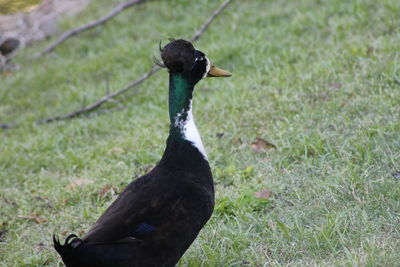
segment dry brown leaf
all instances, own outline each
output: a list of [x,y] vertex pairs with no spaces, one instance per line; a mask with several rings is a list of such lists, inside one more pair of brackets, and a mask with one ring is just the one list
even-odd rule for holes
[[232,144],[237,145],[239,145],[243,143],[241,139],[242,138],[234,138],[231,140]]
[[264,189],[260,191],[255,193],[254,196],[257,198],[269,199],[272,195],[272,192],[266,189]]
[[342,84],[338,82],[334,82],[329,85],[331,87],[329,88],[336,89],[340,89],[342,86]]
[[107,185],[103,187],[98,193],[98,195],[102,198],[104,198],[107,194],[111,194],[109,195],[113,196],[115,195],[115,191],[119,189],[118,188],[114,186]]
[[39,217],[37,213],[34,212],[29,215],[21,215],[17,216],[18,218],[23,219],[27,219],[34,220],[37,224],[41,224],[46,222],[49,221],[45,218],[43,218]]
[[372,55],[374,53],[375,49],[374,47],[370,46],[368,46],[367,51],[367,55]]
[[112,148],[109,152],[109,154],[115,155],[119,155],[125,153],[125,150],[123,148],[119,147],[116,147]]
[[94,182],[92,179],[84,178],[77,178],[79,179],[74,179],[71,183],[66,186],[66,188],[70,190],[78,187],[82,187],[86,185],[90,184]]
[[255,141],[251,143],[251,145],[253,149],[253,151],[257,153],[264,152],[269,149],[276,149],[277,147],[273,144],[257,136]]
[[68,234],[68,231],[64,231],[60,233],[63,237],[64,236]]

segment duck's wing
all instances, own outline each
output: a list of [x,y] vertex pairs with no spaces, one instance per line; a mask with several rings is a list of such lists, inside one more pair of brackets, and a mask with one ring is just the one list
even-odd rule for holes
[[[61,245],[55,240],[55,247],[62,257],[67,266],[79,267],[84,266],[161,266],[160,262],[165,266],[174,266],[193,241],[212,213],[213,205],[212,193],[202,186],[195,183],[188,183],[183,180],[171,179],[153,179],[154,176],[144,177],[136,180],[127,187],[98,220],[82,240],[72,236],[67,239],[66,245]],[[150,235],[141,240],[133,237],[139,233],[145,234],[150,231]],[[96,259],[96,265],[91,265],[91,259]],[[106,265],[106,262],[112,262],[112,264]]]
[[168,217],[168,212],[175,202],[180,200],[173,191],[169,191],[168,184],[161,182],[152,175],[147,175],[139,178],[130,184],[126,188],[102,215],[83,238],[83,242],[99,242],[103,243],[114,242],[129,237],[136,237],[140,238],[154,231],[162,223],[164,218]]

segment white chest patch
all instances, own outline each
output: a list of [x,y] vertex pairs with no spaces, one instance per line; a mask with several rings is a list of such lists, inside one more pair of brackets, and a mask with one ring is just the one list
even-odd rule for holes
[[175,119],[175,126],[179,127],[181,130],[185,139],[193,144],[200,152],[207,161],[208,159],[198,131],[196,125],[195,126],[192,110],[192,102],[190,102],[187,118],[185,121],[180,119],[182,113],[177,114],[176,118]]

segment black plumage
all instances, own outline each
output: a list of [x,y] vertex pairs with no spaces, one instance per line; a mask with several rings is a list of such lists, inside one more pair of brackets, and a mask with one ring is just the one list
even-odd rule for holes
[[199,59],[199,53],[204,54],[194,49],[191,43],[183,40],[176,40],[165,46],[161,53],[164,64],[170,71],[170,110],[171,126],[166,148],[160,161],[155,168],[145,175],[131,182],[97,221],[81,240],[73,234],[66,239],[64,246],[54,237],[54,246],[68,267],[103,267],[116,266],[149,267],[174,266],[195,239],[200,231],[211,216],[214,205],[214,190],[211,169],[205,156],[189,139],[188,141],[177,119],[187,119],[187,114],[191,101],[194,85],[207,74],[207,60]]

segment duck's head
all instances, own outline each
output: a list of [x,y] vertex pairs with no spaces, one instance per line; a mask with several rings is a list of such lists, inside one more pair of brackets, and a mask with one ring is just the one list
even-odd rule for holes
[[191,43],[185,40],[180,39],[178,40],[173,40],[161,49],[161,56],[164,66],[168,69],[171,74],[181,74],[185,76],[189,79],[195,84],[203,78],[208,77],[230,77],[231,73],[222,69],[215,67],[203,52],[195,49]]

